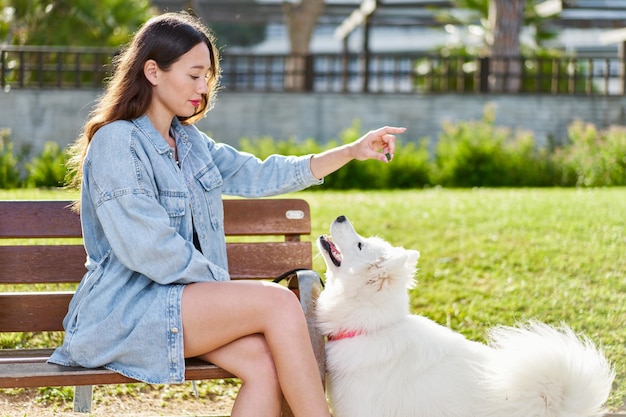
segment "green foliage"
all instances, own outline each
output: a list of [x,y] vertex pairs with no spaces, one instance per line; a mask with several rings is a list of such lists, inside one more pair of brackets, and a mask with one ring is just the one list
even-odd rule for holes
[[[410,142],[404,144],[397,140],[395,154],[387,166],[382,166],[380,161],[375,160],[361,161],[352,161],[344,167],[326,178],[323,186],[317,189],[334,189],[341,190],[352,189],[419,188],[429,184],[430,176],[429,154],[426,141],[422,141],[418,146]],[[357,140],[362,134],[359,121],[355,121],[352,126],[341,133],[341,143],[346,144]],[[335,146],[335,143],[330,143],[328,147]]]
[[[323,186],[316,187],[316,190],[334,189],[370,189],[393,188],[413,188],[428,185],[430,176],[429,154],[426,141],[422,141],[419,146],[409,142],[405,144],[398,142],[393,161],[381,169],[381,162],[372,160],[368,161],[355,161],[351,162],[338,171],[325,178]],[[311,138],[299,142],[292,138],[285,141],[276,142],[271,138],[263,138],[253,141],[248,138],[241,139],[239,148],[246,152],[250,152],[263,160],[272,154],[295,155],[303,155],[319,153],[328,149],[357,140],[362,134],[359,121],[355,121],[352,126],[340,133],[340,139],[327,142],[323,146]]]
[[[388,189],[412,189],[433,186],[458,187],[527,187],[570,186],[585,187],[626,185],[626,128],[614,127],[599,132],[593,125],[576,122],[569,126],[567,142],[557,149],[539,146],[530,132],[510,130],[496,125],[493,107],[487,106],[481,119],[444,124],[442,133],[432,150],[428,140],[423,138],[417,141],[402,137],[397,141],[393,160],[386,164],[378,160],[354,161],[325,178],[323,185],[313,190]],[[61,187],[67,177],[67,150],[63,150],[55,143],[47,143],[43,151],[27,162],[28,147],[16,156],[7,131],[0,136],[0,188],[33,187]],[[239,149],[264,159],[274,154],[289,155],[303,155],[316,154],[331,148],[356,141],[362,134],[359,122],[355,121],[352,126],[340,133],[339,138],[322,144],[312,138],[301,141],[291,138],[280,142],[268,137],[253,140],[248,138],[241,139]]]
[[210,24],[210,27],[217,39],[218,46],[227,48],[231,46],[242,46],[246,47],[253,46],[262,42],[266,39],[266,24],[242,23],[237,24],[229,23],[223,23],[217,22]]
[[499,129],[494,126],[494,116],[492,112],[486,111],[482,121],[475,122],[445,123],[435,150],[435,160],[438,170],[437,184],[445,186],[486,186],[503,185],[497,184],[506,173],[505,160],[505,145],[508,134],[504,129]]
[[[452,45],[441,48],[436,55],[426,57],[419,59],[415,62],[415,87],[418,92],[433,92],[437,93],[458,92],[476,92],[481,91],[480,78],[481,66],[488,66],[489,62],[487,57],[483,57],[477,48],[463,45]],[[523,93],[585,93],[589,91],[598,90],[587,76],[591,70],[589,62],[571,61],[562,51],[546,49],[538,49],[530,51],[524,51],[520,58],[522,62],[522,73],[520,77],[521,82],[519,91]]]
[[[491,0],[455,0],[454,2],[457,8],[465,9],[465,12],[471,13],[452,13],[444,9],[438,13],[438,17],[441,23],[446,24],[469,26],[476,25],[477,21],[481,29],[483,40],[482,49],[486,49],[489,43],[488,39],[492,36],[491,32],[489,16],[489,8]],[[558,36],[558,32],[553,28],[552,22],[558,15],[546,17],[540,16],[535,12],[536,1],[527,1],[525,5],[524,18],[523,26],[533,28],[529,32],[532,37],[529,47],[535,49],[541,49],[546,42],[554,39]]]
[[509,129],[495,127],[495,112],[488,106],[481,121],[460,122],[456,124],[446,123],[435,149],[435,157],[436,173],[433,180],[438,185],[458,187],[487,186],[491,187],[502,186],[541,186],[552,185],[551,164],[545,150],[537,149],[533,136],[528,132],[518,132],[512,138]]
[[7,38],[9,31],[12,18],[12,11],[8,7],[9,0],[0,0],[0,42]]
[[19,186],[19,176],[18,161],[13,149],[13,144],[9,138],[9,130],[0,130],[0,188],[15,188]]
[[26,169],[28,174],[26,182],[26,186],[31,187],[60,187],[64,185],[66,174],[66,163],[68,159],[68,155],[66,151],[62,150],[57,142],[49,142],[44,145],[44,150],[29,163],[26,164]]
[[522,83],[520,91],[527,93],[534,93],[538,92],[555,94],[564,93],[585,93],[589,90],[598,90],[587,77],[587,73],[591,70],[589,62],[579,61],[573,61],[566,56],[562,51],[544,49],[538,50],[524,56],[523,61],[523,68]]
[[67,150],[61,149],[57,142],[48,142],[44,144],[44,148],[40,153],[29,160],[30,146],[24,146],[20,152],[16,154],[8,130],[0,131],[0,189],[8,189],[22,187],[63,187],[67,171],[66,163],[69,156]]
[[572,185],[589,187],[602,186],[626,185],[626,128],[619,126],[613,126],[604,131],[598,131],[594,125],[576,121],[570,125],[568,130],[570,142],[555,152],[555,159],[562,168],[562,176],[561,181],[563,185]]
[[[428,141],[424,139],[417,144],[410,142],[405,143],[399,142],[397,146],[397,150],[391,163],[385,169],[389,174],[389,179],[388,184],[398,189],[420,188],[431,184],[432,171],[432,167],[430,163],[430,155],[428,147]],[[376,168],[380,171],[380,165]]]
[[[600,133],[594,126],[576,122],[569,127],[569,142],[556,150],[538,145],[530,132],[521,131],[513,132],[509,129],[496,126],[494,108],[486,106],[482,120],[446,123],[430,157],[427,140],[416,142],[399,140],[393,161],[388,166],[381,166],[380,161],[354,161],[326,178],[323,186],[315,189],[385,189],[418,188],[431,185],[440,185],[450,187],[522,187],[577,186],[582,187],[626,185],[626,128],[614,127]],[[293,140],[277,143],[268,137],[258,142],[243,141],[244,148],[253,153],[266,157],[274,153],[292,154],[299,155],[319,152],[328,148],[354,141],[360,136],[360,125],[356,122],[342,133],[340,142],[332,141],[323,149],[312,139],[299,143]]]
[[241,138],[239,148],[241,151],[248,152],[261,159],[265,159],[269,156],[274,154],[291,155],[303,155],[322,152],[322,148],[314,139],[310,138],[300,142],[292,138],[282,141],[276,141],[270,137],[264,137],[254,140],[247,138]]
[[[319,190],[328,189],[337,189],[341,190],[350,189],[377,189],[384,188],[388,183],[389,175],[389,171],[381,168],[381,161],[352,161],[338,171],[326,177],[324,185],[318,188]],[[347,144],[357,140],[361,135],[360,130],[360,123],[356,120],[352,126],[344,130],[340,135],[339,144]],[[327,149],[338,145],[334,141],[327,144]]]
[[36,400],[39,404],[48,405],[62,403],[68,403],[73,400],[74,396],[74,388],[69,386],[63,387],[39,387],[37,390],[38,394]]
[[474,92],[480,90],[480,80],[478,77],[481,58],[479,52],[475,48],[462,45],[457,46],[449,45],[440,49],[437,54],[419,59],[415,63],[415,84],[417,92],[433,92],[437,93],[450,92]]
[[10,7],[14,11],[9,23],[8,43],[22,45],[109,46],[118,46],[128,41],[133,32],[154,13],[150,6],[150,0],[102,0],[95,2],[91,0],[4,0],[6,7]]
[[[150,0],[102,0],[96,2],[92,0],[0,0],[0,43],[19,45],[54,47],[58,46],[69,47],[112,47],[117,48],[129,41],[133,33],[155,12],[150,6]],[[100,87],[106,75],[105,69],[110,65],[112,54],[108,49],[79,53],[55,52],[49,49],[45,52],[36,50],[17,53],[6,52],[4,58],[8,63],[7,70],[2,76],[4,82],[10,85],[14,83],[25,86],[36,85],[55,87],[86,85],[96,87]]]

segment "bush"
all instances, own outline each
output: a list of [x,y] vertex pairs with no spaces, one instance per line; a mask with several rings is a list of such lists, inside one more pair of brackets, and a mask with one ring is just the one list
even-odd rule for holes
[[24,187],[60,187],[64,185],[64,181],[67,171],[66,164],[68,156],[67,152],[61,149],[57,142],[47,142],[42,152],[27,162],[31,149],[29,145],[23,147],[19,154],[15,155],[13,143],[10,139],[9,130],[0,130],[0,188],[5,189]]
[[[331,175],[327,176],[324,183],[321,187],[317,187],[318,190],[329,189],[343,190],[350,189],[378,189],[383,188],[389,183],[389,171],[380,169],[381,161],[353,161]],[[339,144],[346,144],[352,142],[361,136],[360,129],[360,123],[356,120],[351,126],[340,133]],[[332,141],[326,144],[325,149],[329,149],[337,145],[338,142]]]
[[5,189],[16,188],[20,185],[20,178],[18,166],[18,159],[15,155],[13,149],[13,144],[10,140],[9,135],[10,134],[9,130],[0,130],[0,187]]
[[[351,189],[415,188],[430,184],[430,174],[429,153],[426,141],[422,141],[419,145],[397,142],[397,146],[393,161],[388,167],[381,169],[381,161],[352,161],[340,170],[326,177],[323,186],[313,188],[317,190],[332,189],[346,190]],[[260,158],[264,159],[273,154],[294,155],[302,155],[319,153],[342,144],[350,143],[359,138],[361,134],[360,123],[356,120],[352,126],[341,132],[339,140],[331,140],[322,146],[312,138],[299,142],[293,139],[281,142],[266,137],[253,141],[248,138],[241,139],[239,149],[253,154]]]
[[598,131],[594,125],[576,121],[569,126],[568,131],[569,142],[564,147],[557,149],[554,155],[554,162],[561,167],[561,184],[568,186],[578,186],[585,187],[626,185],[626,128],[617,126],[611,127],[603,131]]
[[[388,188],[410,189],[411,188],[421,188],[425,186],[432,185],[432,166],[430,162],[429,141],[423,138],[418,144],[410,142],[405,143],[401,141],[395,146],[397,146],[393,161],[385,171],[388,171],[389,179]],[[380,165],[377,169],[380,170]]]
[[[418,188],[430,184],[430,170],[428,142],[423,139],[419,145],[409,142],[405,143],[401,141],[396,141],[396,148],[393,160],[388,166],[381,167],[381,162],[376,160],[360,161],[353,161],[340,170],[327,177],[324,186],[320,189],[381,189]],[[352,126],[341,133],[341,143],[346,144],[355,141],[362,135],[359,122],[355,121]]]
[[265,137],[254,140],[247,138],[241,139],[238,149],[242,151],[251,153],[262,160],[273,154],[294,155],[302,155],[322,152],[323,148],[315,140],[310,138],[303,141],[299,142],[292,138],[284,141],[277,141],[270,137]]
[[[379,161],[354,161],[326,178],[323,186],[314,189],[380,189],[419,188],[431,185],[440,185],[448,187],[525,187],[626,185],[626,128],[613,127],[604,132],[598,132],[594,126],[577,122],[570,126],[568,143],[555,151],[544,147],[538,147],[532,133],[521,131],[512,133],[510,129],[496,126],[493,107],[486,106],[482,120],[466,121],[445,124],[431,159],[427,140],[422,139],[419,143],[398,140],[393,162],[382,169]],[[361,135],[359,122],[354,122],[352,126],[341,133],[339,140],[331,141],[322,146],[312,139],[301,142],[292,140],[277,142],[270,138],[264,138],[253,142],[247,139],[242,140],[241,149],[263,158],[275,153],[299,155],[317,153],[338,145],[352,142]]]
[[444,124],[443,130],[435,149],[434,161],[435,167],[434,182],[442,186],[460,187],[486,186],[490,187],[509,186],[541,186],[554,185],[553,169],[546,149],[537,149],[533,135],[528,132],[517,132],[513,137],[509,129],[495,126],[495,114],[492,107],[487,106],[481,121],[474,121]]
[[44,147],[44,150],[29,163],[25,164],[28,175],[25,182],[28,187],[59,187],[63,186],[67,171],[66,164],[68,157],[67,152],[61,149],[58,143],[54,142],[47,142]]
[[[402,138],[397,142],[393,162],[385,166],[379,161],[354,161],[326,178],[324,184],[315,190],[334,189],[402,189],[438,185],[449,187],[514,187],[575,186],[584,187],[626,185],[626,128],[614,127],[599,132],[595,126],[578,121],[569,126],[567,143],[556,150],[537,147],[533,134],[519,131],[514,134],[508,129],[496,126],[493,108],[486,106],[482,120],[446,123],[431,156],[428,141],[424,138],[415,143]],[[25,147],[16,157],[8,131],[0,131],[0,188],[33,187],[58,187],[64,184],[68,154],[55,143],[46,143],[44,150],[30,161],[25,163],[29,150]],[[356,120],[352,126],[341,132],[338,139],[322,144],[311,138],[301,141],[293,139],[278,141],[268,137],[255,140],[242,139],[239,148],[263,159],[273,154],[294,155],[315,154],[339,145],[349,143],[361,137],[360,124]]]

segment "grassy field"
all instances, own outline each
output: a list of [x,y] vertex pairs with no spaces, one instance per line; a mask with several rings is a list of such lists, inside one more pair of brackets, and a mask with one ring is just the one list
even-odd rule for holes
[[[313,224],[312,238],[327,232],[331,221],[338,215],[347,215],[361,235],[378,235],[397,245],[421,251],[419,284],[411,294],[413,312],[427,316],[464,334],[471,339],[482,340],[488,327],[494,324],[512,324],[532,318],[554,324],[565,323],[602,345],[608,357],[615,365],[617,377],[609,405],[612,410],[623,410],[626,392],[626,188],[597,189],[482,189],[450,190],[440,189],[380,192],[300,192],[291,196],[305,198],[311,205]],[[0,191],[0,199],[47,198],[63,199],[76,195],[49,191]],[[323,262],[317,256],[314,268],[323,274]]]

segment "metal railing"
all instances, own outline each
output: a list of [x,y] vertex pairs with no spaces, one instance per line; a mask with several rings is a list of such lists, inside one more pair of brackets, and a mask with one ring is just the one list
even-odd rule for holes
[[[548,58],[534,57],[512,58],[457,56],[444,56],[420,53],[314,54],[303,56],[240,54],[225,53],[222,57],[222,88],[232,92],[277,92],[302,91],[330,93],[477,94],[501,93],[520,94],[626,95],[626,61],[619,57],[586,57]],[[20,46],[0,46],[0,85],[6,91],[12,88],[29,89],[89,88],[100,89],[111,71],[111,60],[118,50],[107,48],[79,48]]]
[[108,48],[74,47],[6,46],[0,46],[0,84],[3,89],[18,88],[40,89],[45,88],[102,88],[103,82],[110,68],[111,60],[116,51]]

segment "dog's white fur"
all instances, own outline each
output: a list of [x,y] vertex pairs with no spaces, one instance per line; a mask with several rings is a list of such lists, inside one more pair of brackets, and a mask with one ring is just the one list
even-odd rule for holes
[[407,288],[413,288],[419,252],[396,247],[377,237],[365,238],[356,233],[348,219],[340,215],[331,226],[332,241],[326,236],[319,237],[318,246],[327,264],[326,285],[317,302],[316,313],[319,329],[329,337],[326,347],[328,393],[334,417],[585,417],[602,415],[615,373],[602,353],[587,338],[579,338],[566,325],[558,329],[534,321],[519,327],[496,327],[491,331],[489,345],[467,340],[461,335],[424,317],[410,314]]

